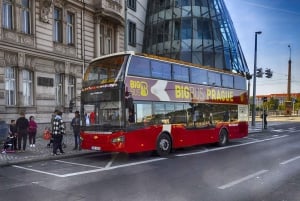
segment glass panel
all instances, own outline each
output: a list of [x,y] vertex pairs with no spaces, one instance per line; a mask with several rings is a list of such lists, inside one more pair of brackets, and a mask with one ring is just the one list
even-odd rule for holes
[[32,105],[33,102],[31,101],[33,100],[32,97],[32,72],[25,70],[24,69],[22,74],[23,76],[23,97],[24,105]]
[[246,79],[243,77],[238,76],[234,76],[234,87],[235,89],[239,89],[246,90]]
[[171,64],[166,63],[158,61],[151,61],[151,69],[152,77],[157,78],[165,79],[169,79],[170,81],[171,77]]
[[221,75],[220,73],[210,72],[208,70],[208,84],[214,86],[221,86]]
[[207,85],[208,83],[207,71],[202,69],[195,68],[191,68],[190,71],[190,78],[192,83],[199,84],[203,84]]
[[16,103],[16,87],[15,73],[15,69],[10,67],[7,67],[5,70],[5,97],[6,105],[15,105]]
[[84,86],[90,86],[94,84],[100,84],[113,83],[123,78],[122,73],[122,67],[126,60],[126,56],[114,56],[116,57],[111,57],[100,60],[95,61],[89,65],[88,69],[86,71],[83,83]]
[[222,74],[222,86],[225,87],[233,88],[233,76],[232,75]]
[[188,20],[182,20],[181,35],[181,39],[191,39],[192,37],[192,20],[190,19],[186,19]]
[[2,19],[3,27],[8,29],[12,29],[13,28],[12,19],[13,21],[12,2],[10,1],[5,1],[3,4],[3,10]]
[[186,67],[174,64],[172,69],[173,71],[172,70],[173,79],[176,80],[180,81],[189,82],[189,69]]
[[74,14],[70,13],[68,13],[67,16],[67,43],[69,44],[73,44],[74,42]]
[[152,107],[151,103],[147,103],[139,104],[139,103],[135,106],[137,107],[136,114],[137,119],[136,122],[139,123],[147,123],[151,121],[152,119]]
[[128,72],[129,75],[135,75],[139,76],[150,77],[150,63],[149,59],[147,59],[140,57],[132,56],[129,67]]

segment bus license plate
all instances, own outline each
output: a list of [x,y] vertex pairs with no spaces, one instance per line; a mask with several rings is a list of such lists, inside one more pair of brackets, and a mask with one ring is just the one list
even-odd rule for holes
[[101,147],[96,146],[92,146],[91,149],[94,150],[100,151],[101,149]]

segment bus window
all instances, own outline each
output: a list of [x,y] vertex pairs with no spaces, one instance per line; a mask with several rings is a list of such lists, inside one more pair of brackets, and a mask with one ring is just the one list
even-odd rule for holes
[[151,69],[152,77],[154,78],[158,78],[170,80],[171,78],[171,64],[166,64],[168,63],[153,60],[152,62],[151,60]]
[[139,123],[147,123],[151,122],[152,118],[152,104],[150,103],[138,103],[136,106],[136,122]]
[[172,67],[172,79],[178,81],[190,82],[189,81],[189,71],[187,67],[182,66],[174,64]]
[[191,83],[198,84],[203,84],[207,85],[208,82],[207,77],[207,70],[200,69],[196,68],[191,68],[190,71],[190,79]]
[[150,63],[149,59],[147,59],[140,57],[132,56],[129,67],[128,72],[129,75],[133,75],[146,77],[150,77]]
[[233,88],[233,77],[232,75],[222,74],[222,86],[224,87]]
[[234,76],[234,88],[239,89],[246,90],[246,82],[244,77],[236,76]]
[[221,75],[220,73],[212,72],[208,72],[208,84],[214,86],[221,86]]

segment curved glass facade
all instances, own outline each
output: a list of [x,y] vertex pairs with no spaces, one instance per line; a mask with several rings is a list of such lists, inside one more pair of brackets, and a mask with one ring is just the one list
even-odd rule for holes
[[148,2],[143,51],[144,53],[153,54],[189,62],[240,73],[249,71],[236,34],[234,27],[223,0],[152,0]]

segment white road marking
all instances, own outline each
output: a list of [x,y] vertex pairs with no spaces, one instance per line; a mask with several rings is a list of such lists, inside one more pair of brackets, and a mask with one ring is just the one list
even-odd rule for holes
[[229,146],[216,148],[202,151],[196,152],[187,153],[183,154],[176,154],[175,156],[181,157],[184,156],[194,155],[201,154],[209,152],[212,152],[222,150],[229,149],[231,148],[244,146],[252,144],[259,143],[267,141],[269,141],[282,138],[289,136],[287,135],[282,135],[284,136],[280,136],[266,139],[254,141],[253,142],[249,142],[241,144]]
[[113,162],[114,162],[117,157],[118,153],[115,153],[112,158],[105,167],[106,168],[112,167],[111,166]]
[[[116,155],[115,156],[104,168],[102,167],[88,165],[77,163],[73,163],[65,161],[60,160],[56,160],[56,161],[66,163],[77,165],[85,166],[95,168],[97,169],[92,170],[77,172],[66,174],[60,175],[62,174],[57,174],[49,172],[38,170],[32,168],[22,167],[24,166],[13,165],[13,167],[22,169],[35,172],[54,176],[63,178],[73,176],[91,173],[104,171],[116,169],[120,168],[133,166],[143,164],[150,163],[154,162],[169,159],[167,158],[161,158],[136,162],[120,165],[115,166],[111,166],[115,159]],[[213,149],[207,149],[197,152],[188,153],[184,154],[180,154],[174,155],[179,157],[184,156],[200,154],[222,150],[237,147],[244,146],[257,143],[274,140],[282,138],[289,136],[290,135],[282,135],[284,136],[280,136],[262,140],[259,140],[252,142],[224,147],[217,148]],[[292,159],[295,160],[297,159]]]
[[22,169],[39,173],[50,175],[62,178],[71,177],[69,176],[74,176],[91,173],[99,172],[104,171],[111,170],[119,168],[127,167],[132,166],[143,164],[150,163],[163,160],[165,160],[168,158],[157,158],[159,159],[155,159],[143,161],[131,163],[121,165],[105,168],[100,168],[92,170],[77,172],[66,174],[61,174],[63,175],[47,172],[38,170],[30,168],[22,167],[23,166],[13,165],[13,167],[14,167]]
[[103,168],[103,167],[88,165],[79,163],[75,163],[61,160],[55,160],[55,161],[63,163],[75,165],[80,166],[82,166],[94,168]]
[[280,163],[282,165],[284,165],[294,161],[300,159],[300,156],[296,156],[298,157],[295,157]]
[[237,180],[233,181],[229,183],[218,187],[218,188],[223,190],[227,188],[229,188],[233,186],[248,180],[258,176],[265,173],[269,171],[270,170],[263,170],[259,171],[250,175],[244,177]]
[[53,173],[42,171],[30,168],[28,168],[16,165],[13,165],[13,167],[26,170],[35,172],[49,175],[59,177],[63,177],[61,175]]

